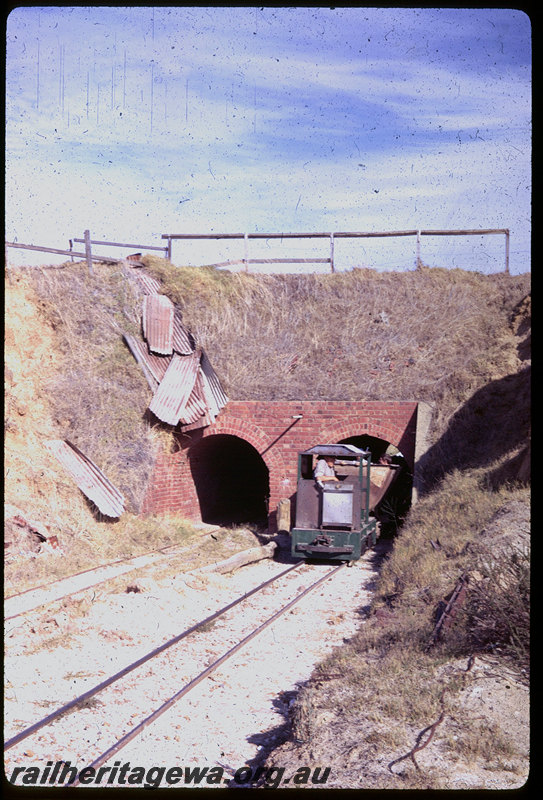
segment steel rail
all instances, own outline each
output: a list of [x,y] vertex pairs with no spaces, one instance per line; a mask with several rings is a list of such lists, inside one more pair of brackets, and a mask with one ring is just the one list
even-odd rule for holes
[[15,735],[4,743],[4,752],[51,723],[61,716],[88,700],[137,668],[182,640],[195,631],[226,613],[237,605],[293,570],[298,568],[305,562],[298,562],[250,590],[230,603],[143,656],[134,662],[82,694],[37,722]]
[[[305,589],[292,600],[246,636],[172,696],[153,712],[107,750],[98,756],[91,764],[84,768],[85,770],[97,768],[122,749],[145,729],[202,681],[216,670],[246,644],[261,633],[265,629],[313,590],[340,570],[345,567],[347,562],[343,562],[332,570]],[[76,776],[73,782],[69,782],[66,786],[78,786],[79,782]]]
[[[167,550],[183,546],[179,543],[155,549],[155,550],[146,551],[139,555],[133,556],[129,556],[102,564],[96,567],[91,567],[55,580],[50,582],[29,588],[4,598],[4,602],[11,600],[17,597],[21,597],[35,591],[43,589],[48,589],[62,582],[110,567],[136,560],[147,556],[165,552]],[[85,589],[72,591],[54,600],[61,600]],[[22,611],[9,617],[5,617],[3,621],[7,621],[28,612]],[[102,580],[85,588],[89,589],[105,581]],[[215,528],[208,532],[211,533],[219,529]]]
[[[101,570],[106,570],[113,567],[138,561],[147,557],[160,554],[166,554],[166,551],[182,547],[181,543],[177,543],[153,550],[143,552],[142,554],[114,560],[95,567],[88,568],[50,582],[33,587],[4,598],[4,604],[18,597],[22,597],[36,591],[54,589],[55,586],[86,574],[97,573]],[[126,571],[117,574],[101,578],[95,582],[83,587],[74,589],[62,595],[46,598],[32,607],[4,617],[4,623],[18,617],[35,611],[45,605],[58,602],[72,596],[92,589],[102,584],[126,574]],[[152,562],[148,564],[135,565],[132,569],[136,570],[151,566]],[[220,529],[214,528],[206,532],[210,534]]]

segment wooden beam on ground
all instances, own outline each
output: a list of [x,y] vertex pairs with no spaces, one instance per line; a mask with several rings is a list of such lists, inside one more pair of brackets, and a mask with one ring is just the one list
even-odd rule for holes
[[249,549],[236,554],[224,560],[198,569],[193,572],[199,574],[203,573],[216,572],[220,574],[231,572],[243,566],[268,558],[272,558],[277,545],[275,542],[270,542],[266,545]]

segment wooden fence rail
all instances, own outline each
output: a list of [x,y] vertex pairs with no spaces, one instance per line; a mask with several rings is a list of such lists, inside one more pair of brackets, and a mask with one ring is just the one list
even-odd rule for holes
[[[147,250],[160,251],[167,255],[168,249],[169,248],[165,247],[136,244],[132,244],[95,240],[89,240],[90,245],[97,245],[132,249],[137,250]],[[78,243],[84,243],[86,239],[75,238],[71,241]]]
[[[157,246],[124,243],[94,240],[90,239],[90,230],[84,231],[84,238],[75,238],[70,241],[70,249],[66,250],[6,241],[5,246],[6,250],[11,247],[20,249],[51,253],[86,259],[89,271],[92,275],[92,262],[116,263],[121,259],[102,255],[92,254],[92,245],[96,245],[134,249],[139,250],[147,250],[160,251],[167,257],[169,248]],[[73,242],[85,244],[85,252],[77,252],[73,250],[72,245]]]
[[[5,248],[11,248],[50,253],[75,257],[79,257],[84,259],[88,257],[88,252],[77,252],[70,249],[66,250],[26,244],[5,241]],[[94,255],[91,254],[91,260],[98,262],[115,263],[120,259]]]
[[[95,240],[91,239],[89,230],[85,230],[84,238],[75,238],[69,242],[85,243],[85,253],[65,250],[5,241],[6,252],[8,247],[86,258],[90,274],[92,270],[92,262],[115,263],[121,259],[92,254],[92,245],[158,251],[162,252],[168,260],[172,261],[172,241],[177,240],[244,240],[244,258],[215,265],[219,267],[240,264],[247,266],[251,264],[261,264],[330,263],[331,272],[335,272],[334,247],[336,239],[357,238],[400,237],[412,236],[416,237],[416,266],[421,267],[421,236],[464,236],[501,234],[505,236],[505,261],[504,272],[509,275],[510,229],[456,229],[451,230],[429,229],[373,232],[322,232],[286,233],[218,233],[196,234],[162,234],[162,239],[167,240],[166,247]],[[330,254],[328,258],[248,258],[248,244],[250,239],[318,239],[329,239]]]
[[[244,258],[234,262],[226,262],[215,266],[226,266],[230,264],[239,263],[247,265],[252,264],[283,263],[330,263],[332,272],[335,272],[334,253],[334,243],[337,238],[368,238],[416,236],[416,259],[417,267],[421,265],[420,246],[422,236],[448,236],[501,234],[505,235],[505,273],[509,274],[509,251],[510,233],[509,229],[467,229],[451,230],[413,229],[406,230],[379,232],[317,232],[295,233],[240,233],[178,234],[163,234],[161,238],[167,240],[167,259],[172,260],[172,240],[196,240],[243,239],[245,243],[245,251]],[[295,239],[304,239],[327,238],[330,243],[330,258],[249,259],[248,254],[248,239]]]

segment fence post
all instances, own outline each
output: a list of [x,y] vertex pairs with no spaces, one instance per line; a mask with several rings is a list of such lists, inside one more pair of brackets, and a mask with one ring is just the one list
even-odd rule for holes
[[505,273],[509,275],[509,265],[510,243],[510,233],[509,229],[506,229],[505,234]]
[[335,272],[334,253],[334,233],[330,233],[330,256],[331,272],[333,273]]
[[421,231],[417,229],[416,240],[416,268],[419,269],[421,268],[422,264],[420,256],[421,244]]
[[91,246],[90,231],[85,229],[84,234],[85,248],[85,252],[89,274],[93,275],[92,261]]
[[248,235],[246,232],[244,235],[244,259],[243,259],[245,266],[245,271],[248,272]]

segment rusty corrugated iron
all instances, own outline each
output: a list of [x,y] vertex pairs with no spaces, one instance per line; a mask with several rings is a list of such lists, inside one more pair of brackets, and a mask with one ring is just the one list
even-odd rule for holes
[[222,387],[218,377],[209,360],[205,352],[202,351],[201,365],[204,381],[204,385],[208,407],[212,414],[216,416],[219,412],[228,402],[228,398]]
[[48,448],[56,457],[74,479],[81,491],[95,504],[102,514],[118,519],[125,510],[124,505],[125,501],[123,496],[106,477],[98,467],[73,444],[67,440],[51,440],[45,443]]
[[180,427],[182,431],[186,432],[211,425],[214,421],[220,410],[226,405],[227,397],[223,390],[217,377],[204,351],[202,351],[199,373],[195,384],[195,388],[203,402],[205,410],[203,414],[194,421],[181,421]]
[[140,283],[141,287],[146,294],[160,294],[160,283],[157,279],[145,274],[144,272],[138,274],[138,279]]
[[180,425],[180,429],[183,433],[199,429],[210,425],[214,423],[214,418],[210,416],[208,412],[206,412],[194,422]]
[[[171,356],[162,356],[150,352],[146,343],[134,336],[123,332],[123,337],[136,360],[143,368],[151,388],[154,392],[162,380],[165,374],[171,360]],[[149,380],[148,372],[152,380]]]
[[192,393],[198,373],[200,361],[200,352],[197,351],[187,356],[181,356],[174,354],[163,378],[151,401],[149,408],[159,419],[171,425],[177,425],[184,413]]
[[174,312],[173,331],[173,350],[181,355],[188,355],[195,351],[194,341],[191,335],[184,326],[181,320],[181,316],[179,311],[176,308]]
[[173,351],[174,307],[170,299],[166,295],[151,294],[143,296],[143,309],[142,320],[144,336],[151,352],[167,355],[171,355]]
[[145,293],[143,300],[142,328],[147,345],[136,337],[123,333],[126,342],[135,358],[141,366],[154,396],[148,408],[160,419],[172,425],[180,425],[182,430],[190,430],[212,424],[217,415],[228,399],[205,353],[200,350],[195,354],[195,341],[182,322],[181,313],[166,296],[159,293],[160,285],[156,280],[142,272],[135,274]]
[[145,295],[161,294],[161,287],[160,282],[156,279],[138,270],[135,274],[138,282]]
[[[194,343],[190,334],[184,326],[182,322],[180,312],[174,308],[174,312],[172,340],[173,350],[181,355],[188,355],[194,351]],[[161,295],[161,285],[159,281],[151,276],[140,270],[134,272],[136,279],[145,295]]]
[[190,424],[194,424],[205,416],[207,412],[207,408],[202,385],[201,369],[199,367],[192,392],[179,420],[182,425]]

